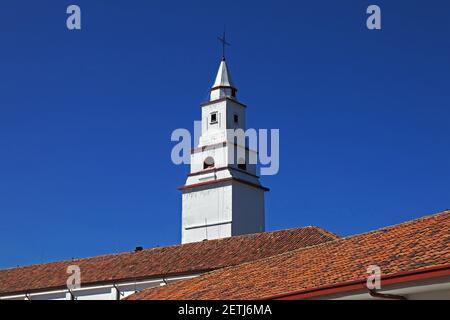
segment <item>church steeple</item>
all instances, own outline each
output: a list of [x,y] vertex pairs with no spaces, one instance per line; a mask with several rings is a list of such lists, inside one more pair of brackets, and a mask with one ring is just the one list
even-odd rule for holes
[[223,56],[213,85],[211,89],[210,100],[201,104],[202,129],[198,144],[191,152],[191,169],[184,186],[179,187],[182,193],[182,243],[186,243],[252,233],[261,232],[265,229],[264,193],[269,190],[262,186],[256,173],[256,151],[247,146],[246,138],[238,139],[235,132],[246,132],[246,106],[238,101],[236,97],[237,90],[232,80],[225,56],[224,48],[226,44],[225,35],[220,39],[223,43]]
[[232,80],[230,72],[227,64],[225,58],[222,58],[217,74],[215,81],[211,89],[210,102],[225,97],[236,98],[236,94],[237,90]]

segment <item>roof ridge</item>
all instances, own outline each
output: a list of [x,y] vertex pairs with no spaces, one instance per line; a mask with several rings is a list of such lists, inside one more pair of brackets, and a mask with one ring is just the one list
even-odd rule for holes
[[323,234],[327,232],[327,231],[319,227],[313,226],[306,226],[302,227],[295,227],[286,229],[282,229],[256,233],[246,234],[230,237],[215,239],[204,241],[181,244],[174,244],[160,247],[146,248],[139,252],[127,251],[112,253],[107,253],[93,256],[77,258],[59,260],[41,263],[38,263],[14,267],[0,268],[0,272],[9,270],[30,268],[31,267],[43,266],[52,264],[78,262],[87,260],[92,259],[106,257],[111,257],[128,254],[140,254],[157,250],[163,250],[177,247],[192,246],[199,245],[207,243],[225,241],[229,241],[229,239],[257,237],[263,235],[272,234],[289,231],[300,230],[304,230],[312,228],[318,231]]
[[353,235],[347,236],[340,238],[343,240],[348,239],[359,236],[373,233],[387,230],[391,229],[395,227],[406,225],[414,223],[434,217],[446,214],[450,214],[450,209],[446,209],[443,211],[441,211],[423,216],[410,220],[405,221],[397,224],[390,225],[376,229],[369,231],[364,232],[355,234]]
[[2,268],[1,267],[0,272],[9,270],[26,268],[53,264],[62,263],[75,262],[77,261],[89,259],[98,258],[109,256],[114,256],[129,253],[134,253],[132,252],[118,252],[116,253],[102,254],[94,256],[79,258],[66,259],[60,260],[52,261],[41,263],[37,263],[19,266]]
[[[329,241],[306,247],[297,249],[287,252],[280,254],[281,255],[287,254],[317,247],[337,242],[342,242],[361,236],[374,233],[392,229],[398,227],[414,223],[434,217],[442,215],[449,213],[450,215],[450,209],[444,209],[446,210],[431,214],[427,215],[417,218],[410,220],[405,221],[397,224],[387,226],[373,230],[369,231],[340,238],[333,241]],[[267,258],[261,259],[256,261],[265,260]],[[275,255],[275,257],[280,255]]]
[[[414,223],[434,217],[442,215],[449,213],[450,215],[450,209],[444,209],[446,210],[431,214],[427,215],[400,223],[369,231],[349,236],[339,238],[333,241],[329,241],[306,247],[296,249],[269,257],[243,263],[239,265],[226,267],[222,269],[211,270],[211,272],[222,270],[247,264],[249,263],[263,261],[268,259],[285,255],[291,254],[305,250],[307,250],[322,246],[330,245],[331,243],[342,242],[360,236],[378,232],[409,224]],[[312,225],[307,227],[313,227]]]
[[[316,230],[325,235],[331,236],[334,238],[333,242],[336,241],[346,240],[354,237],[377,232],[398,226],[415,222],[432,217],[450,213],[450,209],[445,209],[445,210],[400,223],[361,233],[344,237],[340,237],[329,231],[320,227],[312,225],[275,230],[264,232],[248,234],[231,237],[208,240],[208,242],[213,241],[219,242],[220,241],[225,241],[231,238],[237,238],[254,237],[263,234],[265,234],[306,229],[311,228]],[[108,253],[94,256],[70,259],[66,259],[42,263],[38,263],[21,266],[2,268],[0,272],[9,270],[22,269],[60,263],[66,263],[104,257],[109,257],[136,253],[132,251],[123,251],[125,252]],[[199,244],[204,242],[193,242],[195,243],[177,244],[160,247],[147,248],[135,254],[157,250],[161,250],[176,247]],[[319,246],[328,244],[330,241],[302,248],[295,249],[291,251],[279,254],[282,255]],[[252,262],[263,260],[268,258],[262,258],[264,259],[255,260]],[[223,269],[217,269],[218,271]],[[279,255],[275,255],[274,257]],[[250,262],[246,262],[245,264]]]
[[332,232],[328,230],[318,226],[314,225],[309,225],[311,226],[306,226],[312,228],[313,228],[317,230],[323,234],[324,235],[333,238],[335,240],[341,239],[344,238],[340,236],[335,233]]

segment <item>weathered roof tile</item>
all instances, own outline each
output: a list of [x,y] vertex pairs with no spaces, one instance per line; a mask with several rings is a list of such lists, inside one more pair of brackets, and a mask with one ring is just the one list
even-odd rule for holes
[[236,266],[210,272],[193,279],[176,282],[160,288],[148,289],[129,297],[130,300],[149,299],[264,299],[314,291],[320,288],[340,285],[357,281],[366,282],[368,265],[379,265],[384,276],[394,275],[406,272],[414,272],[431,268],[442,267],[450,269],[450,210],[442,213],[374,231],[300,249]]
[[254,234],[227,238],[145,250],[137,252],[116,254],[36,265],[0,270],[0,294],[24,293],[48,289],[64,288],[69,274],[65,273],[69,265],[78,265],[81,270],[81,277],[82,285],[115,281],[116,282],[162,276],[202,272],[239,264],[275,255],[281,253],[337,239],[336,235],[316,227],[301,228]]

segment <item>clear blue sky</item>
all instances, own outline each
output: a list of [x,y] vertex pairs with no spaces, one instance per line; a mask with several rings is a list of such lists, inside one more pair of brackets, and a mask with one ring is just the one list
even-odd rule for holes
[[[184,184],[188,167],[172,165],[170,133],[176,128],[192,128],[193,121],[200,118],[199,104],[206,99],[220,60],[220,47],[216,39],[226,25],[230,42],[228,60],[242,102],[247,103],[248,126],[259,128],[279,128],[281,135],[280,171],[278,175],[262,178],[263,184],[271,188],[266,200],[267,230],[316,225],[342,235],[350,235],[411,219],[450,207],[450,3],[443,1],[203,1],[47,0],[31,1],[15,0],[0,3],[0,267],[5,267],[132,250],[137,245],[149,247],[177,244],[180,240],[181,196],[175,187]],[[66,7],[74,2],[82,8],[82,31],[72,33],[65,28]],[[370,31],[365,28],[366,9],[369,4],[378,4],[382,10],[382,31]]]

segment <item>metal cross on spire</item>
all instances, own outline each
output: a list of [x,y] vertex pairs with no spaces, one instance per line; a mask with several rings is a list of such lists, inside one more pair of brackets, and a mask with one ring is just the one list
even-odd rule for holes
[[224,30],[222,38],[220,37],[218,37],[218,39],[222,44],[222,59],[225,60],[225,48],[228,44],[229,47],[230,45],[231,44],[226,41],[226,34]]

